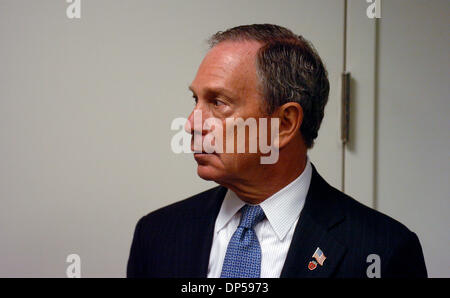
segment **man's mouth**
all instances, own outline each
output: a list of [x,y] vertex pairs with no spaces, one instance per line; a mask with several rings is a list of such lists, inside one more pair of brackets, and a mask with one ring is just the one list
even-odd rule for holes
[[201,154],[210,155],[216,155],[216,154],[215,152],[209,153],[205,151],[197,152],[196,152],[192,149],[190,150],[193,151],[194,156],[195,155],[203,155]]
[[193,156],[196,161],[199,165],[206,165],[210,163],[212,157],[217,156],[218,155],[214,152],[215,153],[207,153],[206,151],[196,152],[195,151],[191,149],[193,151]]

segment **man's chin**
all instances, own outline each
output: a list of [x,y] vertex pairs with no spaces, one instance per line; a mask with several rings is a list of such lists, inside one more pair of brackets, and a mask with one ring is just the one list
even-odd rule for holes
[[211,181],[215,181],[220,180],[221,175],[218,172],[218,171],[211,166],[209,165],[201,165],[199,164],[197,168],[197,173],[199,177],[205,180]]

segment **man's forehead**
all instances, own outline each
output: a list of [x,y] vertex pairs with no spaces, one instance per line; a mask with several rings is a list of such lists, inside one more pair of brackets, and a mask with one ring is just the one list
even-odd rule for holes
[[218,67],[229,66],[233,66],[241,64],[246,63],[253,65],[255,60],[255,56],[258,50],[261,46],[261,44],[255,41],[226,41],[218,44],[211,49],[207,54],[201,64],[209,64],[214,65]]
[[232,42],[226,41],[227,42],[222,42],[215,46],[209,51],[200,65],[195,79],[192,85],[191,84],[193,90],[198,83],[204,83],[204,80],[213,82],[242,81],[241,83],[248,83],[248,80],[253,80],[256,75],[255,60],[256,54],[261,45],[256,42],[241,41],[237,42],[233,41]]

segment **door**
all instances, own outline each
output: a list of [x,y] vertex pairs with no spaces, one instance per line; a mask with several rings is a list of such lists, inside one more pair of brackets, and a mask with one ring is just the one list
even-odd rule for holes
[[345,151],[345,191],[370,206],[399,220],[418,235],[422,245],[430,277],[450,277],[450,256],[445,253],[450,245],[449,225],[450,201],[450,124],[449,117],[450,107],[448,79],[450,75],[449,42],[449,27],[450,2],[446,0],[435,0],[431,1],[413,0],[381,1],[381,19],[369,19],[366,14],[369,4],[358,0],[348,0],[347,50],[347,67],[352,77],[351,104],[351,140]]

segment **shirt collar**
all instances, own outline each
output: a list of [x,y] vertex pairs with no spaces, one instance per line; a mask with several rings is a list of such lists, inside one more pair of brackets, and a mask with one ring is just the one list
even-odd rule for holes
[[[308,157],[306,166],[302,174],[285,187],[262,202],[260,205],[264,212],[267,219],[280,240],[284,238],[299,216],[304,204],[311,180],[312,172],[312,168]],[[246,203],[239,198],[232,190],[228,189],[216,221],[215,232],[221,231],[231,219]]]

